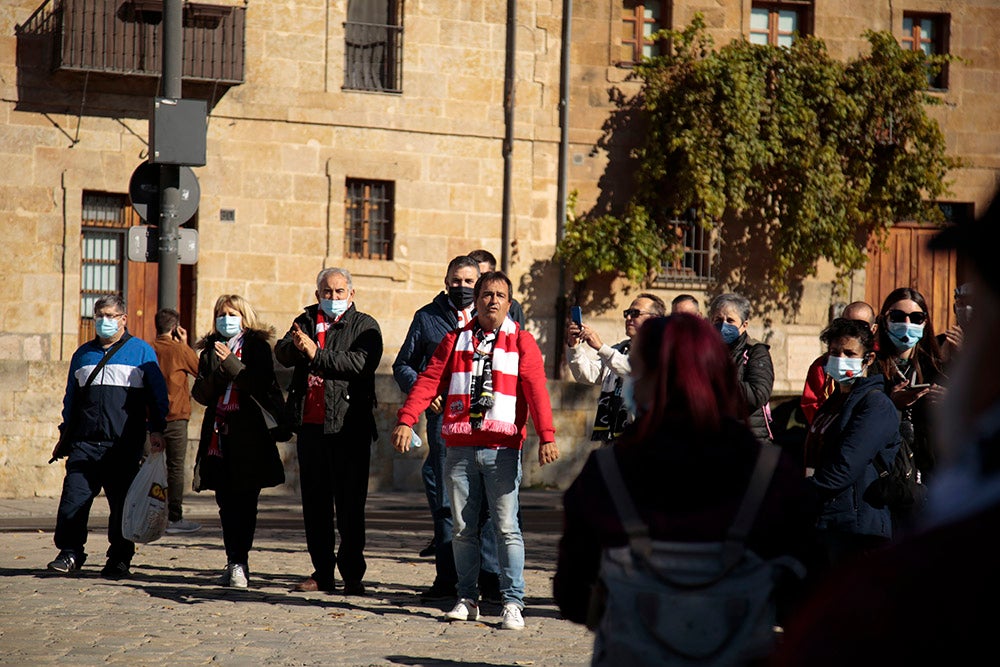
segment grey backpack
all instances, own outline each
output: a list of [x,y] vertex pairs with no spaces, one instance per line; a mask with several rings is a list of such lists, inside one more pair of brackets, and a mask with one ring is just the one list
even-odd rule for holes
[[789,555],[765,561],[744,546],[780,455],[780,447],[765,443],[762,447],[740,508],[723,542],[672,542],[651,540],[645,523],[639,517],[617,465],[613,448],[598,450],[595,455],[617,512],[629,536],[629,545],[603,550],[598,583],[592,601],[593,628],[596,632],[592,665],[640,667],[646,665],[739,665],[768,656],[775,637],[776,609],[775,588],[786,572],[800,578],[806,574],[803,565]]

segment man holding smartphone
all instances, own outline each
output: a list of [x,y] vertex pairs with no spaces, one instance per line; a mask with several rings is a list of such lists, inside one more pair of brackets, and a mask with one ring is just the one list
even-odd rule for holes
[[[626,339],[612,346],[604,344],[597,332],[582,323],[582,317],[577,306],[573,307],[571,322],[567,328],[568,365],[576,382],[602,385],[591,440],[611,442],[618,438],[631,418],[622,398],[622,390],[624,379],[630,372],[628,353],[630,342],[644,321],[651,317],[660,317],[666,315],[666,305],[660,297],[650,293],[641,293],[632,302],[628,309],[624,311]],[[597,358],[592,357],[586,352],[581,340],[597,352]]]
[[187,342],[187,333],[180,323],[180,316],[176,310],[166,308],[158,311],[155,316],[157,338],[151,343],[166,382],[169,404],[169,411],[166,418],[167,424],[164,433],[168,474],[168,520],[167,533],[187,533],[197,531],[201,525],[183,518],[183,498],[186,455],[188,446],[188,426],[191,414],[190,389],[188,376],[196,377],[198,372],[198,358]]

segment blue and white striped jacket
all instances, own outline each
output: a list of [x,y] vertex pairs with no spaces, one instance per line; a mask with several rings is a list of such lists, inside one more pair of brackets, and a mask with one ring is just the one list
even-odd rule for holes
[[62,415],[61,432],[70,424],[71,432],[67,434],[70,443],[83,441],[113,445],[141,446],[145,442],[146,432],[162,432],[166,424],[165,420],[168,409],[168,397],[164,378],[158,364],[155,352],[149,344],[137,337],[130,337],[100,371],[90,387],[84,387],[91,373],[106,352],[97,338],[85,343],[73,354],[69,371]]

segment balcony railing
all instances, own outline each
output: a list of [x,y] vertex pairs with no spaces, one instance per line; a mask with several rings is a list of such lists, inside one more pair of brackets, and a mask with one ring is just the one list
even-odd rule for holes
[[352,22],[344,23],[345,30],[345,89],[387,92],[402,92],[402,45],[403,39],[402,26]]
[[[162,69],[162,0],[46,0],[18,30],[18,34],[40,37],[48,34],[53,37],[53,69],[61,70],[158,77]],[[184,3],[183,8],[183,80],[238,85],[244,81],[244,47],[245,7],[191,3]]]

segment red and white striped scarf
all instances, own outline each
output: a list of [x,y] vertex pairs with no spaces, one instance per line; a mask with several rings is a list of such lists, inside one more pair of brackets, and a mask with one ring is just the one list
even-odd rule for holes
[[[480,430],[513,436],[518,431],[515,421],[519,356],[517,344],[518,325],[508,317],[504,321],[497,332],[491,355],[494,404],[484,416]],[[442,435],[472,433],[470,418],[470,397],[474,373],[474,362],[476,341],[473,330],[477,322],[473,321],[459,332],[449,363],[450,381],[445,406]]]

